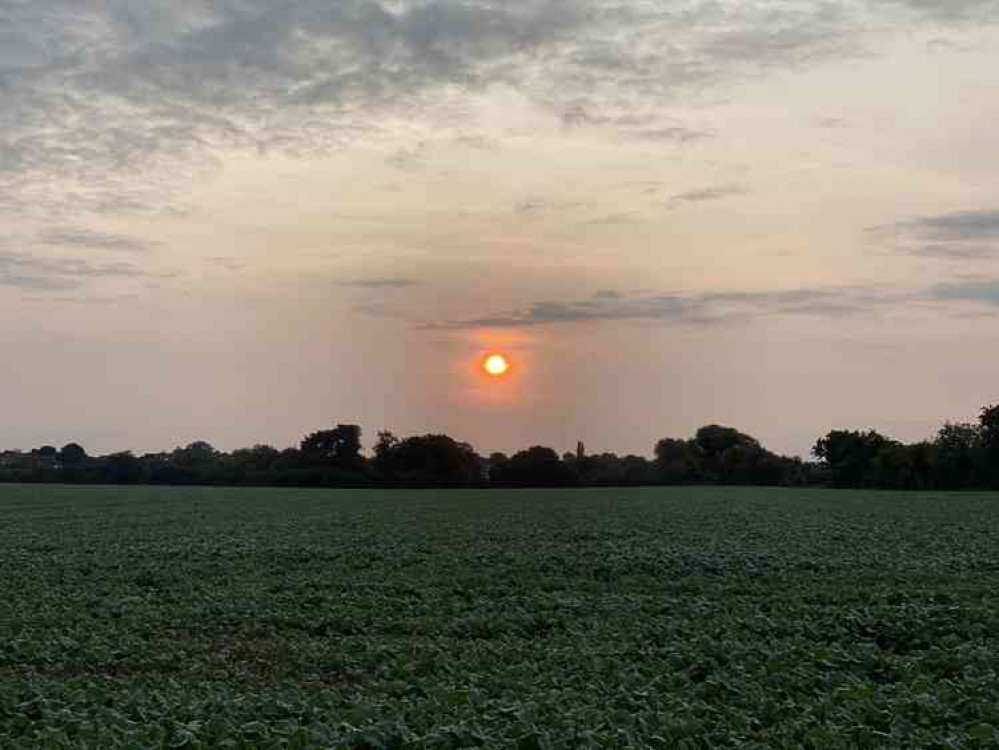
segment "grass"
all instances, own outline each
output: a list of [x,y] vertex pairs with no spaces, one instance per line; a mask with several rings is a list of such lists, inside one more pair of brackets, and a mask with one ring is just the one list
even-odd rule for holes
[[0,748],[591,748],[824,747],[973,748],[999,745],[999,495],[949,495],[702,488],[625,490],[396,492],[0,486]]

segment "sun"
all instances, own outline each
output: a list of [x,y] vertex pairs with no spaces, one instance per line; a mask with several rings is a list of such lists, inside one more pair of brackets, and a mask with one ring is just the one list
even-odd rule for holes
[[490,354],[484,360],[482,366],[484,371],[491,376],[497,377],[506,374],[509,370],[510,366],[506,357],[500,354]]

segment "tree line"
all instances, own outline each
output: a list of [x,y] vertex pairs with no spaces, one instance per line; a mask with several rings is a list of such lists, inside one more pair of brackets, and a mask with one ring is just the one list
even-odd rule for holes
[[440,433],[400,438],[388,431],[379,432],[370,455],[364,455],[361,427],[346,423],[306,435],[297,447],[279,449],[263,444],[226,453],[201,440],[167,452],[137,455],[129,451],[91,457],[80,443],[70,442],[60,449],[50,445],[27,451],[0,451],[0,482],[331,487],[584,487],[672,485],[728,485],[936,490],[999,489],[999,406],[983,408],[977,423],[946,423],[931,440],[906,445],[873,431],[832,430],[815,443],[810,461],[778,455],[764,448],[758,440],[732,427],[705,425],[690,439],[663,438],[654,445],[654,459],[635,455],[587,454],[581,442],[576,451],[560,455],[551,447],[533,446],[510,455],[494,453],[484,458],[470,445]]

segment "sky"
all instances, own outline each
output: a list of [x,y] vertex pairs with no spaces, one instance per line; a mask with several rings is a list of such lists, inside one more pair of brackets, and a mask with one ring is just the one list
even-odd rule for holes
[[[166,450],[201,438],[224,450],[263,442],[285,448],[313,430],[339,423],[360,423],[369,448],[382,428],[403,435],[444,432],[487,453],[541,445],[650,455],[658,438],[691,436],[700,425],[719,422],[752,434],[773,451],[802,456],[829,429],[873,428],[901,440],[929,439],[944,421],[973,421],[982,406],[999,401],[999,3],[995,0],[855,0],[844,2],[664,0],[0,0],[0,449],[80,442],[92,453]],[[492,350],[506,353],[513,367],[505,378],[485,379],[478,364]]]

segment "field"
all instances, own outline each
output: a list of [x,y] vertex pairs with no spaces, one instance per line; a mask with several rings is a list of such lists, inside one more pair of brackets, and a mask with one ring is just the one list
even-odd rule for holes
[[0,748],[677,748],[742,747],[974,748],[999,747],[999,496],[729,489],[389,492],[0,486]]

